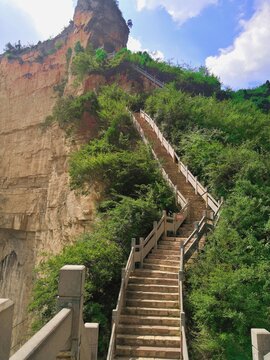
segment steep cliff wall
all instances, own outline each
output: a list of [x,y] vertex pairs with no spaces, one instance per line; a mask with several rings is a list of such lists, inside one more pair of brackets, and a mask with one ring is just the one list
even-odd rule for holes
[[[42,130],[41,125],[55,103],[56,95],[53,89],[67,74],[66,52],[69,47],[74,48],[75,42],[80,41],[85,47],[90,41],[96,46],[104,46],[107,50],[112,51],[126,45],[128,30],[119,10],[113,0],[80,0],[77,6],[73,21],[61,35],[22,53],[19,59],[9,60],[3,55],[0,59],[0,297],[8,297],[15,301],[15,311],[13,347],[24,341],[29,323],[27,316],[27,308],[31,292],[34,266],[42,259],[43,253],[57,253],[79,233],[90,227],[94,214],[98,191],[94,191],[87,196],[79,196],[70,190],[67,169],[68,155],[72,148],[63,131],[56,125],[46,131]],[[46,55],[59,39],[62,43],[62,47],[52,55]],[[91,131],[91,127],[87,129],[91,137]]]

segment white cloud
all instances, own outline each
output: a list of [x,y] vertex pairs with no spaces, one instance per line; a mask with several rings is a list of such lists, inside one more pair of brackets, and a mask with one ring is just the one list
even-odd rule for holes
[[40,35],[42,41],[51,36],[57,35],[63,28],[65,26],[69,24],[69,20],[73,18],[74,7],[72,0],[48,0],[44,1],[32,0],[0,0],[0,2],[4,3],[8,3],[13,5],[20,10],[21,10],[28,14],[30,18],[29,20],[34,24],[36,29]]
[[262,83],[269,79],[270,79],[270,37],[270,4],[268,0],[262,0],[257,3],[257,9],[251,19],[245,22],[241,21],[242,29],[243,29],[239,36],[234,41],[233,45],[226,49],[220,49],[220,53],[216,56],[211,56],[206,59],[206,65],[211,72],[220,77],[221,81],[226,85],[228,85],[234,88],[248,87],[255,83]]
[[204,9],[210,5],[216,5],[220,0],[137,0],[137,9],[140,11],[146,9],[152,10],[156,8],[160,7],[164,8],[177,23],[181,25],[186,21],[190,19],[199,15]]
[[162,51],[158,50],[152,51],[147,50],[149,49],[144,49],[140,41],[140,40],[134,38],[130,36],[128,41],[127,48],[133,52],[146,51],[150,54],[153,59],[158,60],[164,60],[164,55]]

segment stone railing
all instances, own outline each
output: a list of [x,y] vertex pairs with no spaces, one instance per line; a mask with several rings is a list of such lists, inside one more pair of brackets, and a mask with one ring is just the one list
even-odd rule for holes
[[159,87],[162,88],[165,86],[165,83],[164,83],[158,79],[154,76],[153,76],[146,71],[141,68],[137,65],[136,64],[132,64],[131,67],[141,74],[146,78],[152,82]]
[[216,216],[218,216],[220,208],[222,204],[222,199],[221,201],[217,201],[210,195],[208,191],[189,170],[187,166],[182,163],[179,157],[174,149],[168,141],[167,141],[155,122],[151,118],[148,114],[141,110],[140,113],[141,117],[144,118],[151,127],[156,134],[158,138],[167,152],[178,165],[179,171],[186,177],[186,181],[190,183],[194,189],[195,193],[201,195],[204,200],[206,204],[206,207],[210,207],[213,211]]
[[177,204],[178,204],[183,208],[187,208],[188,206],[188,201],[181,193],[174,184],[173,184],[165,170],[162,166],[155,152],[148,141],[145,135],[143,130],[133,114],[131,112],[130,114],[134,125],[141,136],[145,144],[150,147],[154,157],[157,161],[161,170],[161,172],[164,178],[168,184],[172,189],[174,191]]
[[166,210],[158,223],[154,221],[153,229],[146,238],[140,238],[138,244],[134,238],[132,241],[132,247],[126,266],[122,271],[122,278],[121,285],[116,308],[112,313],[112,329],[109,347],[107,356],[107,360],[111,360],[114,358],[115,350],[115,346],[118,327],[121,313],[125,305],[125,295],[131,272],[137,267],[143,267],[143,263],[146,256],[150,253],[152,249],[156,249],[158,242],[163,236],[171,233],[175,234],[179,228],[188,216],[188,206],[185,206],[180,212],[179,214],[175,214],[171,217],[166,215]]
[[205,214],[192,233],[181,245],[180,250],[180,260],[179,283],[179,293],[180,315],[181,341],[181,360],[189,360],[187,343],[186,334],[185,313],[184,308],[184,290],[185,268],[185,264],[199,248],[199,243],[202,237],[206,235],[207,231],[213,226],[214,222],[214,217],[212,211],[205,211]]
[[270,332],[264,329],[251,329],[252,349],[253,360],[270,360]]
[[0,299],[0,360],[54,360],[61,355],[61,358],[79,360],[97,360],[98,331],[98,324],[83,324],[82,316],[83,306],[83,296],[85,277],[85,266],[66,265],[60,271],[60,275],[58,291],[58,303],[59,311],[55,317],[51,320],[12,356],[10,358],[10,351],[13,311],[14,303],[7,299]]

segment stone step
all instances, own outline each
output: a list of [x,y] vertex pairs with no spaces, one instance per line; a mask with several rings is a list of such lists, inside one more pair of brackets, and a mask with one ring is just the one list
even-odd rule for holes
[[139,284],[156,285],[154,284],[163,285],[178,286],[178,278],[172,279],[165,278],[145,277],[145,278],[140,276],[140,277],[135,276],[131,276],[129,279],[129,284]]
[[170,273],[176,273],[176,275],[179,271],[179,264],[176,266],[172,266],[160,264],[144,263],[144,269],[154,270],[167,272],[168,271]]
[[179,249],[172,250],[170,249],[166,249],[156,248],[158,249],[153,249],[151,253],[152,254],[162,254],[167,256],[171,255],[172,256],[180,256],[180,252]]
[[132,307],[126,306],[124,309],[123,315],[127,315],[146,316],[154,316],[175,317],[179,317],[179,309],[167,308],[158,308],[140,307]]
[[172,255],[170,254],[166,255],[166,254],[156,252],[159,250],[155,250],[155,253],[150,253],[147,258],[148,259],[161,259],[165,260],[180,261],[180,254],[176,255]]
[[[161,326],[162,325],[167,326],[178,327],[180,323],[179,317],[175,317],[157,316],[149,316],[129,315],[121,315],[120,318],[120,324],[126,324],[131,325],[131,324],[135,325],[139,324],[140,325],[149,325],[153,326],[157,325]],[[179,316],[179,311],[178,314]]]
[[133,346],[117,345],[116,348],[116,355],[131,356],[132,358],[137,357],[148,357],[146,358],[152,357],[162,359],[180,359],[180,348],[157,347],[141,346]]
[[154,270],[148,269],[136,269],[132,274],[131,276],[142,277],[146,277],[161,278],[174,279],[178,279],[178,274],[173,272],[161,271]]
[[154,292],[134,291],[127,291],[126,294],[126,300],[141,299],[154,300],[158,300],[162,301],[164,300],[177,301],[179,300],[179,296],[178,293],[174,293]]
[[177,309],[179,308],[179,302],[177,301],[168,300],[144,299],[127,299],[126,302],[126,306],[129,307],[133,307],[152,308],[167,308],[172,309],[170,308]]
[[161,285],[153,284],[155,285],[143,284],[136,284],[132,283],[134,284],[129,284],[127,288],[128,291],[140,291],[153,292],[172,293],[178,293],[178,286],[166,285]]
[[165,326],[159,325],[148,325],[136,324],[136,326],[133,325],[121,324],[118,327],[118,332],[119,334],[140,335],[144,335],[165,336],[175,336],[180,337],[180,327]]
[[177,261],[165,259],[161,259],[153,257],[149,258],[147,258],[144,260],[144,264],[152,264],[167,265],[180,268],[179,267],[180,263],[180,261]]
[[[165,236],[167,237],[163,237],[161,241],[158,242],[158,244],[164,242],[164,243],[166,242],[170,242],[175,243],[175,242],[180,244],[182,242],[186,240],[186,238],[184,237],[173,237]],[[180,230],[182,228],[181,226]]]
[[155,335],[157,336],[149,335],[140,335],[122,334],[118,334],[116,340],[118,345],[140,346],[144,346],[165,347],[176,347],[180,348],[180,336],[163,336]]
[[[165,359],[154,357],[156,358],[150,357],[132,357],[134,356],[128,357],[123,357],[117,356],[119,357],[114,357],[114,360],[163,360]],[[165,360],[175,360],[173,359],[165,358],[167,359]]]
[[165,244],[160,242],[159,244],[158,242],[158,247],[156,248],[163,250],[172,250],[178,252],[180,251],[180,244],[173,244],[165,243]]

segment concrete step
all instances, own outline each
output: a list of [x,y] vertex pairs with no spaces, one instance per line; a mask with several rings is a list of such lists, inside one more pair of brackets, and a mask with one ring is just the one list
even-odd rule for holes
[[132,358],[137,357],[147,357],[147,358],[151,357],[163,359],[180,359],[180,348],[157,347],[145,346],[133,346],[121,345],[117,345],[116,348],[116,355],[119,356],[131,356]]
[[168,254],[168,255],[161,253],[156,252],[159,250],[153,250],[155,251],[153,254],[153,252],[148,255],[147,259],[161,259],[165,260],[180,261],[180,252],[178,255],[174,255]]
[[157,316],[149,316],[129,315],[121,315],[120,320],[120,324],[137,325],[149,325],[153,326],[157,325],[162,326],[167,326],[178,327],[180,323],[179,317],[175,317]]
[[179,271],[179,264],[176,266],[172,266],[160,264],[144,263],[144,269],[154,270],[167,272],[172,273],[178,273]]
[[144,277],[146,278],[139,276],[131,276],[129,279],[129,284],[139,284],[144,285],[142,284],[153,285],[157,284],[160,285],[167,285],[178,286],[178,278],[170,279],[166,278]]
[[[173,237],[165,236],[167,237],[163,237],[162,240],[159,241],[158,244],[160,243],[167,242],[173,243],[177,243],[181,244],[180,243],[186,240],[186,238],[185,237],[181,237],[175,236],[177,237]],[[181,227],[180,228],[181,230]]]
[[151,253],[152,254],[160,254],[168,256],[172,255],[173,256],[180,256],[180,252],[178,248],[178,250],[173,250],[163,249],[157,248],[159,249],[153,249]]
[[180,261],[169,260],[167,259],[161,259],[153,257],[149,258],[147,258],[144,260],[144,264],[153,264],[166,265],[175,267],[179,267],[180,263]]
[[173,272],[161,271],[154,270],[148,269],[136,269],[132,274],[131,276],[142,277],[146,277],[161,278],[174,279],[178,279],[178,274]]
[[175,336],[180,337],[180,327],[165,326],[159,325],[148,325],[136,324],[136,326],[134,326],[134,324],[130,325],[124,324],[120,324],[118,328],[118,332],[119,334],[140,335],[144,335],[165,336]]
[[[113,358],[115,359],[113,360],[164,360],[164,358],[162,359],[163,358],[151,357],[136,357],[130,356],[132,357],[126,357],[118,356]],[[167,359],[165,360],[175,360],[173,359],[165,358]]]
[[172,244],[168,242],[167,243],[162,242],[158,243],[158,244],[157,248],[163,250],[163,249],[165,250],[169,250],[180,251],[180,242],[179,244],[177,243]]
[[126,294],[126,298],[127,300],[140,299],[155,300],[159,300],[163,301],[164,300],[177,301],[179,300],[179,296],[178,293],[173,293],[155,292],[135,291],[127,291]]
[[178,293],[178,286],[168,285],[159,285],[153,284],[155,285],[143,284],[136,284],[132,283],[134,284],[129,284],[127,288],[128,291],[137,291],[152,292],[171,293]]
[[127,299],[126,302],[126,306],[129,307],[133,307],[152,308],[158,308],[179,309],[179,302],[177,301],[166,300],[146,299]]
[[178,317],[179,319],[179,309],[167,308],[161,308],[143,307],[139,306],[139,307],[126,306],[124,309],[123,315],[127,315],[144,316],[152,316],[157,317],[161,316],[168,317],[174,317],[172,318]]
[[155,335],[157,336],[149,335],[140,335],[122,334],[118,334],[116,340],[118,345],[140,346],[166,347],[179,347],[180,349],[180,336],[163,336]]

